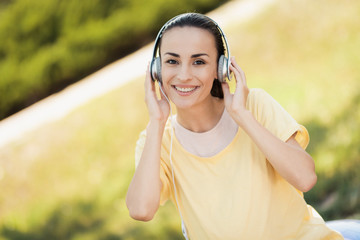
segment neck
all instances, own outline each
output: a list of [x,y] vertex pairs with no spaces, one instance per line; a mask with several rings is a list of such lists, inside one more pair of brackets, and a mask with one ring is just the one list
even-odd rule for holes
[[204,103],[201,106],[193,107],[185,109],[177,108],[177,120],[180,125],[187,129],[191,131],[200,133],[202,132],[206,132],[212,129],[219,121],[223,113],[225,107],[223,99],[216,98],[211,96],[211,100]]

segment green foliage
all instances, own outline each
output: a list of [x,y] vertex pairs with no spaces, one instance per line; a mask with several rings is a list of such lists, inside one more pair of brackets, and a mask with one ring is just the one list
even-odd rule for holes
[[2,3],[4,9],[0,12],[0,75],[0,119],[42,98],[74,81],[78,80],[105,65],[127,54],[152,40],[156,32],[165,21],[176,14],[187,11],[205,12],[218,6],[227,0],[178,1],[170,0],[143,1],[117,0],[104,1],[98,0],[82,1],[60,0],[41,0],[37,1],[23,0],[16,0]]
[[[359,185],[360,179],[360,110],[360,94],[356,94],[349,105],[343,108],[342,112],[327,126],[312,123],[308,123],[310,135],[321,136],[317,141],[317,146],[311,149],[310,153],[317,159],[318,177],[321,181],[306,195],[308,202],[316,207],[326,219],[332,219],[341,218],[345,216],[355,216],[360,213],[360,189]],[[356,87],[359,89],[360,85]]]

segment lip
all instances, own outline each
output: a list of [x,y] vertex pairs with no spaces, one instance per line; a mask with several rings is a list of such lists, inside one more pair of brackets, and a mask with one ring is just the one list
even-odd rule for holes
[[172,88],[181,96],[188,96],[193,94],[199,87],[200,86],[190,85],[172,85]]

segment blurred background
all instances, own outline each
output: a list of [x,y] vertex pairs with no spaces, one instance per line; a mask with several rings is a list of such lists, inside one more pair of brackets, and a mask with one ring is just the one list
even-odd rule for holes
[[[63,89],[113,62],[123,58],[154,40],[158,30],[170,18],[182,12],[193,11],[204,13],[217,9],[215,20],[219,21],[228,38],[231,50],[246,74],[249,87],[263,88],[273,96],[295,119],[309,130],[311,140],[307,151],[315,158],[318,184],[305,195],[307,202],[316,208],[325,220],[360,217],[360,2],[355,0],[342,1],[332,0],[275,1],[263,7],[264,1],[255,1],[262,10],[248,19],[229,6],[234,1],[216,0],[152,0],[107,0],[72,1],[68,0],[0,0],[0,119],[11,119],[12,115],[54,93],[61,93]],[[136,222],[129,217],[125,202],[125,195],[134,171],[134,147],[139,134],[146,126],[148,118],[144,101],[142,77],[134,79],[122,86],[95,98],[58,120],[45,124],[25,134],[21,138],[0,147],[0,240],[10,239],[21,240],[72,239],[80,240],[95,239],[182,239],[179,216],[171,202],[160,208],[154,219],[149,223]],[[146,66],[137,66],[138,71],[145,72]],[[221,21],[231,16],[230,21]]]

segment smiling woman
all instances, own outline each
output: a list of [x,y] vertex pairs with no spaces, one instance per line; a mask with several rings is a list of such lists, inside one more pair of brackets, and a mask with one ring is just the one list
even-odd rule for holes
[[[149,123],[146,130],[142,132],[137,143],[135,159],[136,163],[136,170],[128,191],[126,201],[131,217],[145,222],[152,219],[159,207],[169,199],[175,203],[181,217],[184,237],[194,239],[299,239],[303,240],[324,239],[344,239],[340,234],[330,229],[312,207],[306,204],[302,193],[311,189],[317,181],[313,159],[305,150],[309,140],[308,131],[299,124],[269,95],[262,89],[248,89],[245,74],[229,52],[226,39],[220,27],[211,19],[201,14],[187,13],[173,18],[161,29],[155,42],[154,55],[145,79],[145,99],[149,113]],[[235,74],[236,86],[235,93],[230,93],[226,79],[231,71]],[[151,80],[158,80],[161,92],[161,98],[157,99],[155,82]],[[176,106],[177,114],[169,118],[171,107],[169,100]],[[159,47],[159,57],[155,56]]]

